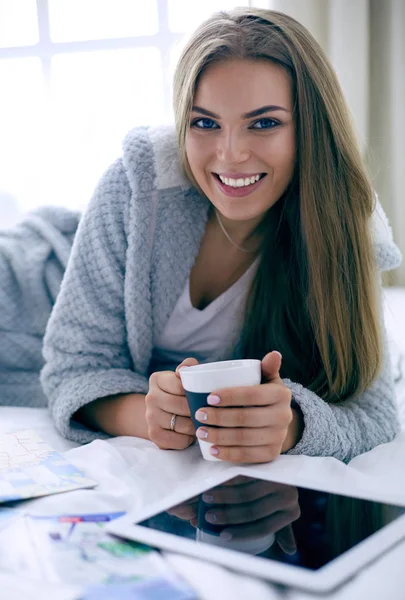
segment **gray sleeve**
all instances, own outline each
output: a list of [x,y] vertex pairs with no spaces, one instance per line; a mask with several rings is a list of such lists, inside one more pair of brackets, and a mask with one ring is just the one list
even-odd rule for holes
[[56,303],[47,326],[43,349],[45,365],[41,373],[41,382],[49,403],[50,412],[57,428],[63,436],[80,443],[85,443],[104,435],[90,431],[72,419],[73,414],[81,407],[96,399],[114,394],[127,393],[147,393],[148,381],[134,369],[127,343],[124,295],[125,273],[127,246],[127,231],[132,193],[121,161],[117,161],[106,173],[100,182],[85,214],[81,220],[74,242],[72,252]]
[[0,405],[45,406],[47,401],[39,383],[39,373],[43,365],[41,350],[46,325],[59,289],[77,226],[79,214],[59,207],[43,207],[34,212],[27,214],[15,227],[0,232]]
[[366,391],[355,397],[339,403],[327,403],[314,393],[300,385],[287,379],[283,381],[292,391],[293,399],[301,409],[304,420],[304,429],[302,437],[295,447],[290,450],[287,454],[302,454],[314,456],[331,456],[348,463],[354,457],[370,450],[376,446],[391,441],[399,431],[399,424],[395,393],[387,342],[385,341],[383,370]]

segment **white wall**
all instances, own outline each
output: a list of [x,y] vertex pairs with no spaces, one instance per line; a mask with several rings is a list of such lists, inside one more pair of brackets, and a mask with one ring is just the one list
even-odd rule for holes
[[[354,120],[361,148],[370,170],[378,194],[392,226],[395,240],[405,257],[405,13],[405,0],[269,0],[268,6],[293,16],[309,29],[328,55],[337,73]],[[405,285],[405,263],[388,279],[393,283]]]

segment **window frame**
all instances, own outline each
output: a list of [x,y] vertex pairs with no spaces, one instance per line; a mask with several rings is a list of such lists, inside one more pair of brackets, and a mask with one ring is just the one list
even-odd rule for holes
[[[48,0],[36,0],[38,35],[38,43],[31,45],[0,48],[0,59],[36,57],[40,59],[42,67],[43,78],[46,92],[50,90],[51,66],[51,61],[54,56],[66,53],[75,53],[90,52],[102,50],[113,50],[152,47],[159,49],[164,79],[170,68],[170,51],[173,45],[184,39],[184,34],[171,32],[169,28],[168,11],[168,0],[157,0],[158,22],[158,30],[157,34],[118,38],[105,38],[92,40],[65,42],[53,42],[50,35],[49,12],[49,5]],[[170,113],[171,103],[168,92],[168,83],[165,79],[164,84],[165,95],[164,102],[164,109],[166,114]]]
[[[172,122],[172,71],[173,49],[178,46],[183,44],[187,34],[183,32],[172,32],[169,27],[169,0],[156,0],[158,20],[158,31],[153,34],[119,38],[113,37],[106,37],[101,39],[73,41],[52,41],[50,33],[50,21],[49,0],[35,0],[38,37],[37,43],[27,45],[23,45],[0,48],[0,60],[15,60],[27,58],[35,58],[40,62],[44,97],[51,101],[52,96],[51,73],[52,61],[55,57],[67,54],[73,55],[81,53],[150,48],[156,49],[159,53],[162,72],[163,95],[162,104],[162,122]],[[38,193],[45,180],[44,173],[40,170],[35,181],[38,196],[33,204],[26,196],[25,189],[22,185],[21,193],[14,189],[13,185],[7,182],[3,190],[14,197],[20,209],[24,211],[49,202],[54,203],[53,196],[49,195],[47,186],[45,186],[45,200],[40,199]],[[244,5],[251,6],[256,5],[256,0],[245,0]],[[77,193],[79,200],[78,206],[82,205],[83,198]],[[1,196],[3,182],[0,176],[0,194]]]

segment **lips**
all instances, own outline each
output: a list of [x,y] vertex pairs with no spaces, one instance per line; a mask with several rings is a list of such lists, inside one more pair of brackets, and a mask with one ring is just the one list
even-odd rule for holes
[[266,173],[257,172],[249,173],[222,173],[224,172],[219,173],[213,172],[212,174],[220,179],[220,181],[224,179],[231,179],[235,181],[256,178],[260,178],[265,177]]
[[[260,179],[254,183],[246,186],[237,187],[233,187],[222,182],[219,177],[218,173],[212,173],[214,180],[222,193],[227,196],[232,197],[245,197],[249,195],[258,189],[261,185],[267,173],[261,173],[260,175]],[[221,173],[221,176],[237,180],[238,179],[244,179],[252,177],[260,173],[247,174],[237,173],[227,174]]]
[[263,175],[266,173],[261,173],[260,171],[256,171],[256,172],[247,173],[243,173],[229,172],[230,173],[224,172],[212,172],[216,175],[226,178],[238,179],[239,178],[249,178],[253,176],[259,175]]

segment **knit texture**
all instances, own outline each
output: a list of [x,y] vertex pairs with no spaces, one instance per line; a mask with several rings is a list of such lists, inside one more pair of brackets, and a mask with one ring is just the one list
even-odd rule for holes
[[[148,387],[148,371],[154,342],[163,330],[181,292],[197,255],[207,218],[209,204],[182,176],[178,163],[175,136],[171,129],[142,129],[133,130],[125,140],[123,157],[112,165],[101,180],[80,223],[62,285],[48,324],[44,342],[45,365],[42,371],[41,380],[55,424],[63,435],[79,442],[87,442],[101,435],[80,426],[71,416],[82,406],[97,398],[131,392],[147,393]],[[393,385],[389,361],[386,357],[383,372],[364,394],[339,404],[329,404],[302,386],[285,379],[303,413],[305,425],[302,439],[290,453],[330,456],[346,461],[378,444],[392,440],[398,428]],[[372,223],[377,263],[381,270],[395,268],[402,260],[378,201]]]
[[0,231],[0,404],[27,406],[45,406],[47,401],[39,381],[39,372],[43,365],[42,350],[43,337],[49,316],[56,299],[68,260],[79,219],[79,214],[62,208],[48,207],[40,209],[29,215],[13,229]]

